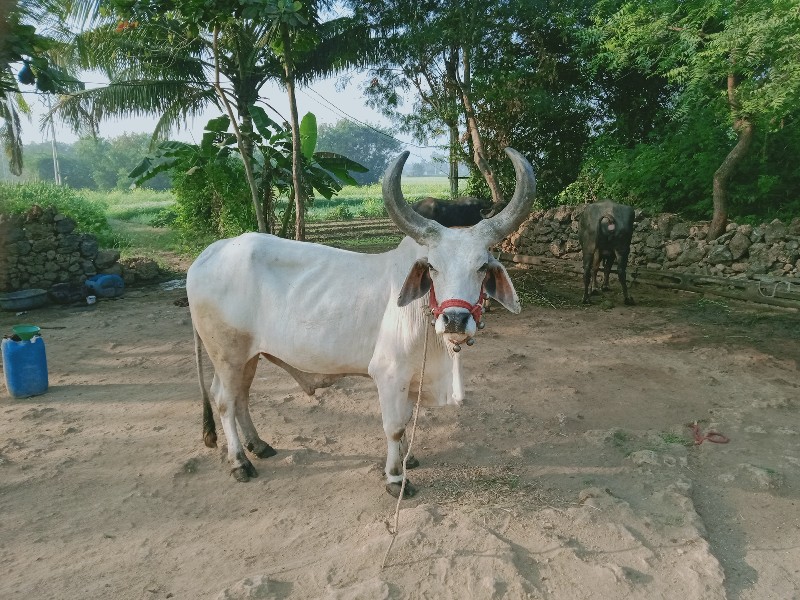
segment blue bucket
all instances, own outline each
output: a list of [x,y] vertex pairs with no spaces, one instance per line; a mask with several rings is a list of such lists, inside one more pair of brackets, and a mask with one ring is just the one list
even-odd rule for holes
[[11,396],[17,398],[21,398],[43,394],[48,388],[48,375],[45,345],[41,336],[37,335],[28,340],[18,341],[7,339],[2,339],[2,356],[6,385]]

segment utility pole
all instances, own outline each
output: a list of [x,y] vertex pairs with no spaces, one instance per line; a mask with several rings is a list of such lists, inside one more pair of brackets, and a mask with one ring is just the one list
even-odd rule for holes
[[50,116],[51,142],[55,184],[60,185],[62,184],[56,139],[56,135],[52,113],[51,101],[49,95],[48,95],[47,99]]

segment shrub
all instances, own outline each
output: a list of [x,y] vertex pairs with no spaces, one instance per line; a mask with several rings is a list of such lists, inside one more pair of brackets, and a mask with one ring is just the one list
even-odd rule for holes
[[230,158],[227,162],[207,164],[203,169],[175,175],[173,182],[173,192],[176,198],[175,211],[177,215],[175,223],[185,234],[204,234],[211,233],[220,237],[232,237],[247,231],[257,230],[257,221],[242,163]]
[[151,218],[149,224],[151,227],[164,228],[173,227],[178,219],[178,214],[174,206],[170,206],[162,209]]
[[358,216],[368,218],[379,218],[387,216],[387,212],[383,201],[378,198],[366,198],[358,212]]
[[327,220],[350,220],[354,218],[353,214],[347,206],[343,204],[341,204],[329,210],[327,214]]

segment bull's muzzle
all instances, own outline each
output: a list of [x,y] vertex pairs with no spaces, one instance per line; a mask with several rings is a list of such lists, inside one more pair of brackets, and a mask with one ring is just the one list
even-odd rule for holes
[[[472,317],[471,313],[463,310],[454,309],[452,310],[446,310],[439,316],[443,333],[467,334]],[[474,324],[471,329],[474,329]]]

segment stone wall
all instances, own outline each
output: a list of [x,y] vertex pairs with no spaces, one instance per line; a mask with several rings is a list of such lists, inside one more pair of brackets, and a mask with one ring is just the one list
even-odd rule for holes
[[[637,211],[629,265],[656,269],[666,269],[699,274],[760,279],[772,277],[800,277],[800,216],[787,224],[777,220],[756,226],[729,223],[725,234],[712,241],[707,240],[708,222],[689,223],[670,213],[649,217]],[[581,261],[578,220],[586,205],[562,206],[544,211],[534,212],[518,230],[503,243],[502,251],[512,253],[569,259]]]
[[100,249],[94,235],[75,232],[76,224],[72,219],[56,212],[52,207],[44,208],[34,205],[25,215],[0,215],[0,292],[7,292],[30,288],[48,289],[58,283],[82,284],[87,277],[100,273],[120,273],[119,252],[115,250]]

